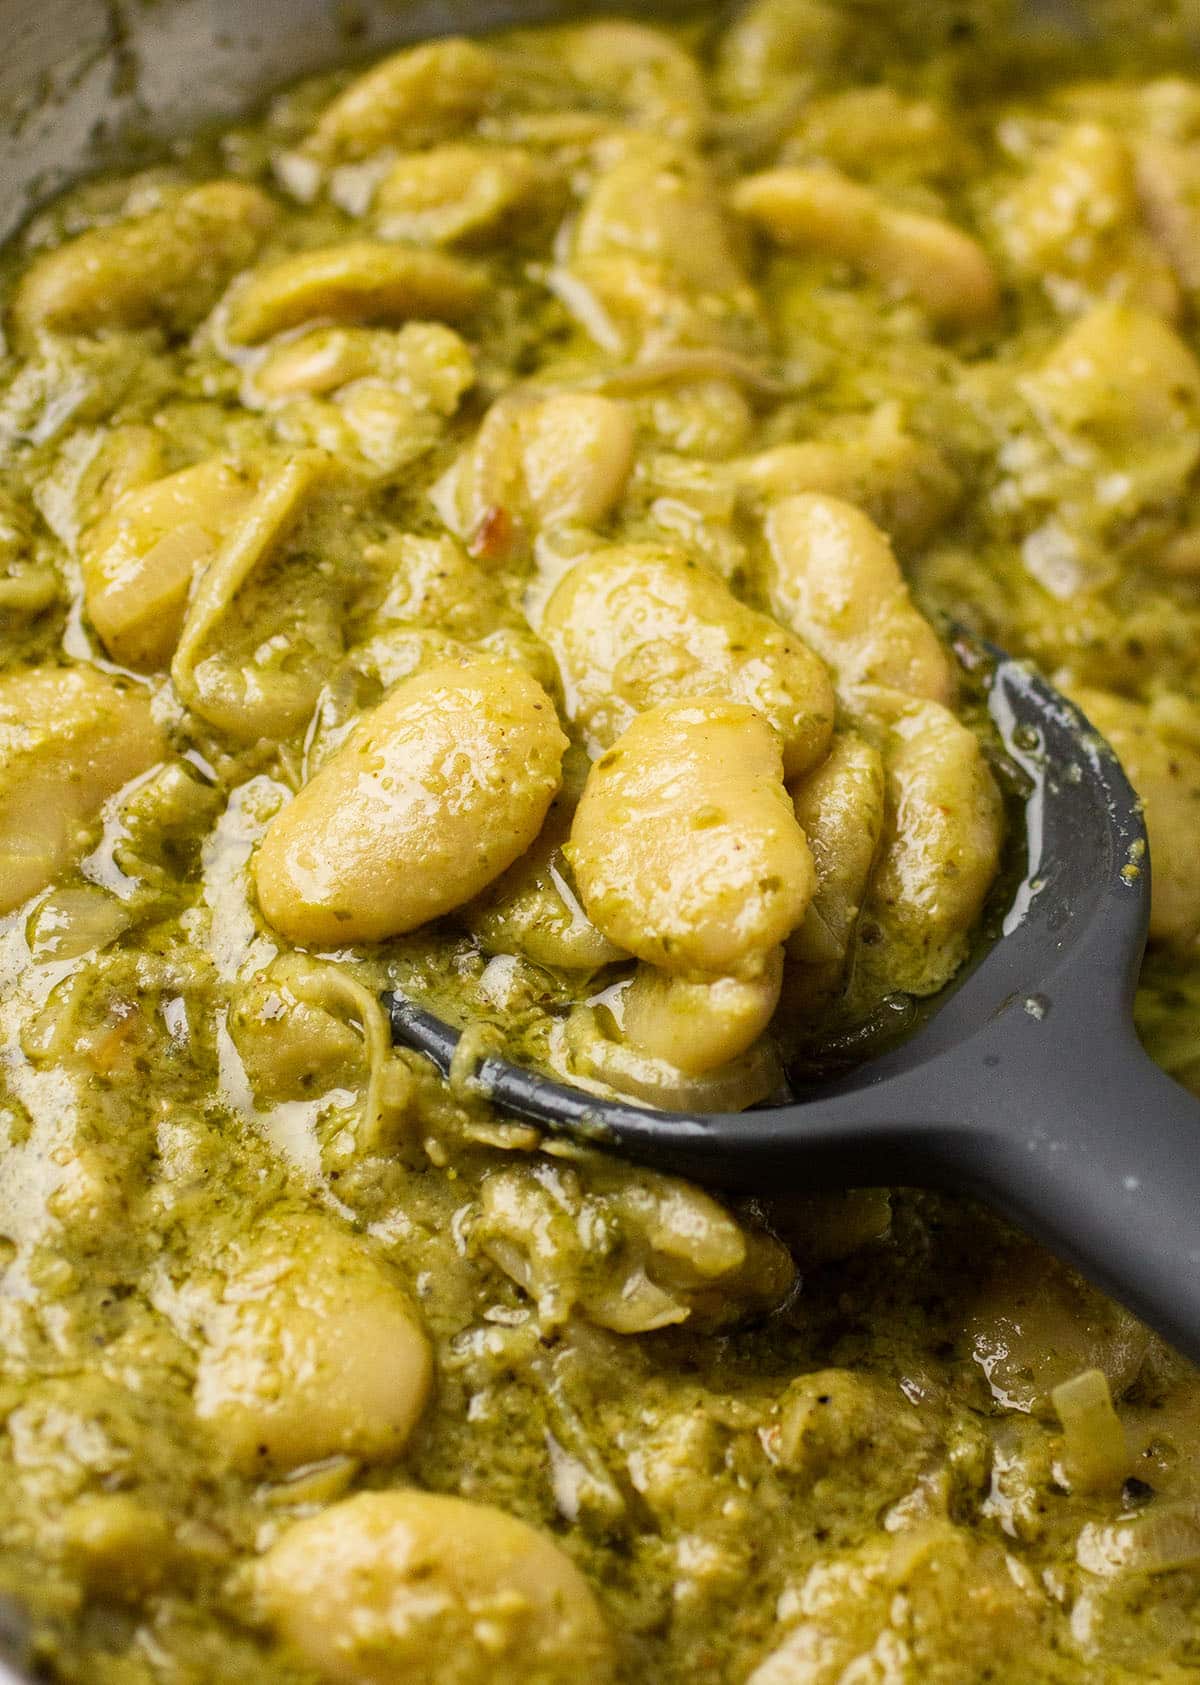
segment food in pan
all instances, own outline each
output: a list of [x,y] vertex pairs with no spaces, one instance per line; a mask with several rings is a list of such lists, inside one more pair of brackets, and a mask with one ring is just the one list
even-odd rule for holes
[[[153,165],[80,183],[41,210],[7,251],[0,403],[0,1642],[40,1677],[98,1685],[561,1685],[576,1679],[663,1685],[1171,1681],[1189,1676],[1200,1609],[1200,1382],[1161,1342],[1030,1243],[963,1201],[905,1190],[727,1199],[539,1133],[481,1100],[471,1070],[494,1047],[597,1091],[687,1110],[739,1110],[883,1044],[959,973],[1002,909],[1022,787],[987,723],[977,634],[1039,660],[1115,743],[1145,801],[1155,858],[1153,946],[1139,1007],[1149,1045],[1182,1080],[1200,1084],[1199,366],[1193,350],[1200,271],[1200,88],[1168,36],[1071,46],[809,0],[760,0],[669,32],[624,18],[421,44],[278,94],[257,120],[181,142]],[[390,1041],[381,994],[395,986],[470,1028],[449,1081]]]

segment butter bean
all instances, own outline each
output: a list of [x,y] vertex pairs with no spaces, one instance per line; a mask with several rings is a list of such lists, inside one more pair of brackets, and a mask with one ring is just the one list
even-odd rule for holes
[[359,1242],[335,1229],[326,1217],[298,1215],[275,1220],[265,1232],[238,1244],[229,1260],[223,1290],[203,1314],[204,1342],[196,1377],[195,1413],[214,1435],[233,1467],[251,1473],[299,1466],[337,1453],[385,1461],[399,1454],[424,1408],[433,1378],[429,1342],[400,1285]]
[[942,988],[966,958],[970,937],[998,868],[1003,832],[1002,802],[976,736],[939,703],[877,693],[871,700],[878,717],[888,715],[882,742],[887,789],[887,810],[880,858],[873,878],[868,913],[882,940],[860,951],[861,968],[868,973],[877,961],[892,986],[919,995]]
[[325,164],[360,160],[392,142],[416,147],[449,138],[484,109],[498,76],[495,58],[486,49],[469,40],[453,37],[398,51],[353,81],[325,108],[304,150]]
[[85,233],[37,259],[23,277],[12,303],[12,320],[18,339],[28,339],[39,328],[61,333],[92,334],[106,329],[162,326],[181,333],[202,319],[230,278],[253,260],[278,217],[273,203],[256,188],[234,181],[215,181],[188,190],[158,210]]
[[934,631],[914,605],[902,573],[886,537],[861,510],[837,498],[804,493],[775,504],[764,522],[769,554],[768,593],[773,613],[809,642],[837,673],[840,687],[876,684],[945,703],[954,688],[950,661]]
[[607,1685],[614,1668],[611,1641],[589,1587],[570,1559],[539,1531],[493,1507],[424,1491],[392,1491],[359,1493],[292,1527],[264,1558],[257,1574],[262,1607],[282,1637],[323,1679],[342,1685],[490,1685],[499,1680],[524,1680],[543,1685]]
[[773,951],[799,923],[816,887],[812,857],[784,787],[778,739],[761,715],[739,702],[698,699],[662,705],[640,716],[592,770],[575,817],[567,852],[589,918],[612,942],[641,959],[675,973],[758,977],[768,965]]
[[1073,692],[1089,719],[1111,744],[1144,804],[1153,862],[1150,936],[1156,941],[1188,945],[1200,931],[1200,852],[1196,847],[1196,825],[1200,810],[1200,754],[1189,744],[1169,739],[1156,729],[1144,704],[1094,689]]
[[670,699],[715,696],[751,705],[778,732],[787,777],[795,776],[822,758],[831,736],[834,710],[833,690],[824,665],[796,635],[738,601],[718,576],[675,551],[648,544],[604,549],[582,559],[559,583],[546,607],[543,632],[559,663],[569,712],[594,751],[610,747],[639,712]]
[[509,867],[535,840],[560,781],[560,764],[566,744],[549,697],[523,669],[497,659],[440,664],[403,682],[351,735],[348,740],[270,825],[253,866],[259,901],[269,922],[295,942],[324,945],[377,940],[412,930],[471,899]]
[[193,580],[215,554],[226,535],[251,502],[255,490],[250,476],[215,458],[124,493],[109,513],[85,532],[79,550],[88,616],[109,655],[124,665],[142,671],[166,667],[178,641]]
[[855,733],[838,733],[826,761],[792,790],[796,814],[811,844],[817,876],[817,892],[801,926],[788,941],[788,1004],[798,1011],[814,1009],[834,995],[841,983],[881,837],[885,808],[885,785],[882,761],[878,751]]
[[329,320],[354,324],[397,324],[414,317],[458,321],[471,313],[482,300],[486,285],[479,271],[451,256],[434,251],[360,240],[290,255],[251,273],[229,302],[226,331],[233,344],[257,344],[281,332],[313,322]]
[[740,1057],[768,1027],[779,999],[782,980],[782,949],[770,955],[760,975],[749,979],[732,977],[678,978],[653,966],[640,966],[622,999],[621,1025],[623,1037],[632,1047],[689,1075],[703,1075]]
[[88,666],[71,668],[37,667],[0,678],[0,914],[10,912],[46,885],[85,848],[89,830],[107,797],[162,758],[167,750],[144,690],[123,687]]
[[991,261],[977,241],[941,218],[895,208],[874,191],[832,169],[795,167],[774,170],[744,179],[733,191],[733,206],[785,247],[822,254],[849,263],[895,295],[914,298],[935,321],[950,327],[967,327],[991,320],[999,307],[999,287]]

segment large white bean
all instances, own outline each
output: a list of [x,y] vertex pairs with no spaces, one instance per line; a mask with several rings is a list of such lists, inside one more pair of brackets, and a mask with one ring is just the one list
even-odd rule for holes
[[1155,940],[1188,945],[1200,932],[1200,850],[1197,846],[1197,822],[1200,817],[1200,754],[1189,744],[1169,740],[1154,727],[1148,708],[1129,699],[1092,689],[1072,693],[1091,721],[1111,744],[1144,804],[1153,864],[1150,935]]
[[472,244],[497,240],[510,229],[517,215],[553,185],[553,176],[537,167],[531,155],[518,149],[453,144],[401,156],[381,183],[372,207],[377,231],[385,238],[440,245],[469,240]]
[[1135,178],[1140,206],[1150,232],[1170,264],[1180,284],[1193,293],[1200,288],[1200,166],[1194,145],[1148,134],[1137,140],[1134,152]]
[[777,947],[802,919],[816,884],[812,857],[784,787],[778,739],[763,717],[742,703],[699,699],[662,705],[640,716],[592,769],[575,818],[567,851],[588,916],[619,947],[672,973],[751,977],[762,975]]
[[788,113],[808,107],[814,77],[819,81],[835,66],[844,61],[855,26],[843,8],[826,0],[755,0],[739,10],[717,43],[715,71],[717,85],[724,99],[735,107],[763,103]]
[[525,1523],[490,1506],[421,1491],[363,1492],[293,1526],[261,1561],[256,1579],[262,1609],[290,1648],[323,1679],[338,1685],[498,1685],[501,1680],[535,1685],[607,1685],[615,1670],[612,1648],[602,1615],[583,1576],[551,1540]]
[[753,507],[764,508],[784,497],[812,492],[842,499],[863,509],[902,549],[922,546],[929,540],[962,498],[963,483],[937,447],[907,431],[897,405],[881,404],[864,425],[817,438],[779,445],[740,459],[733,467],[740,496]]
[[700,294],[721,295],[735,292],[746,284],[731,236],[729,224],[711,180],[696,156],[648,136],[630,142],[615,165],[599,177],[581,212],[575,235],[574,256],[576,263],[622,255],[657,266],[673,285]]
[[879,846],[885,811],[885,784],[882,760],[877,750],[855,733],[838,733],[825,762],[793,788],[794,809],[812,848],[817,878],[816,894],[804,920],[788,942],[788,1004],[795,1010],[813,1010],[835,993],[844,975],[847,959]]
[[906,582],[887,539],[862,510],[837,498],[803,493],[773,505],[764,525],[769,554],[768,593],[773,613],[809,642],[835,671],[842,689],[871,683],[945,703],[953,693],[950,660],[932,628],[912,602]]
[[1055,425],[1108,452],[1144,452],[1153,447],[1175,447],[1181,454],[1180,473],[1185,474],[1195,463],[1197,422],[1200,418],[1200,364],[1186,342],[1157,315],[1130,306],[1102,303],[1083,315],[1056,343],[1028,383],[1033,397]]
[[491,953],[521,953],[536,964],[571,971],[591,972],[627,957],[588,920],[573,891],[563,851],[570,829],[573,811],[564,791],[555,801],[537,840],[470,910],[466,920],[485,950]]
[[868,912],[881,940],[859,951],[863,967],[869,971],[877,961],[890,986],[915,994],[929,994],[945,984],[966,957],[970,938],[998,868],[1003,835],[1002,801],[976,736],[947,709],[936,702],[876,694],[869,700],[877,718],[887,715],[882,747],[887,786],[887,811],[881,853],[872,884]]
[[480,304],[487,287],[480,271],[449,255],[437,251],[359,240],[291,254],[250,273],[229,299],[225,329],[230,342],[254,345],[286,330],[321,321],[361,324],[398,324],[415,317],[458,322]]
[[483,559],[503,560],[516,541],[521,526],[537,528],[561,522],[589,526],[602,521],[622,495],[633,466],[635,429],[632,413],[626,404],[597,394],[559,393],[545,396],[517,393],[492,405],[474,441],[435,490],[435,501],[444,522]]
[[336,1454],[388,1461],[401,1452],[426,1403],[433,1376],[429,1343],[405,1294],[390,1273],[355,1239],[342,1233],[328,1216],[297,1214],[280,1219],[234,1248],[221,1292],[202,1314],[203,1343],[196,1377],[194,1406],[232,1466],[247,1474],[295,1467]]
[[144,690],[125,687],[93,669],[84,667],[38,667],[0,677],[0,914],[11,911],[41,889],[85,848],[88,832],[106,798],[162,758],[167,749]]
[[742,180],[733,192],[733,206],[786,247],[826,255],[851,264],[895,295],[914,298],[934,320],[950,327],[968,327],[990,320],[999,308],[999,286],[990,260],[977,241],[941,218],[895,208],[874,191],[829,167],[794,167],[769,171]]
[[739,1111],[758,1104],[780,1089],[785,1077],[776,1046],[761,1036],[740,1056],[701,1074],[687,1074],[674,1064],[638,1049],[633,1043],[613,1034],[604,1014],[591,1006],[575,1007],[567,1020],[565,1039],[568,1057],[561,1072],[569,1082],[580,1076],[605,1085],[619,1095],[627,1095],[661,1109],[703,1113]]
[[138,328],[156,325],[183,332],[204,317],[229,279],[253,260],[278,218],[274,204],[256,188],[235,181],[217,181],[189,189],[158,210],[85,233],[35,260],[22,278],[12,302],[12,319],[18,338],[27,340],[40,328],[62,333],[89,334],[112,328]]
[[687,145],[700,141],[709,123],[709,111],[702,73],[696,59],[668,34],[625,19],[607,19],[569,30],[563,36],[563,56],[574,78],[600,94],[612,96],[627,109],[631,122],[649,132]]
[[377,940],[411,930],[473,898],[534,842],[557,788],[566,742],[549,697],[527,672],[508,662],[482,659],[440,664],[405,681],[355,729],[344,745],[270,825],[253,866],[260,904],[270,923],[295,942],[324,945]]
[[995,225],[1015,274],[1040,284],[1060,309],[1074,313],[1083,305],[1105,298],[1124,297],[1171,318],[1179,311],[1179,290],[1167,260],[1142,223],[1132,153],[1124,138],[1113,130],[1089,121],[1070,126],[1035,162],[1025,178],[996,206]]
[[778,731],[787,777],[797,776],[823,756],[833,728],[834,696],[825,666],[799,638],[770,618],[743,605],[716,574],[681,553],[650,544],[604,549],[580,560],[560,582],[546,606],[543,633],[559,664],[569,713],[595,752],[609,747],[641,711],[674,698],[720,696],[753,706]]
[[477,116],[488,101],[497,78],[497,61],[486,49],[469,40],[453,37],[405,49],[385,59],[352,82],[325,109],[304,150],[325,164],[358,160],[393,142],[414,147],[449,138]]
[[621,1027],[623,1038],[631,1047],[690,1076],[702,1076],[740,1057],[765,1032],[779,1001],[783,971],[783,952],[777,949],[757,977],[682,978],[642,964],[621,998]]

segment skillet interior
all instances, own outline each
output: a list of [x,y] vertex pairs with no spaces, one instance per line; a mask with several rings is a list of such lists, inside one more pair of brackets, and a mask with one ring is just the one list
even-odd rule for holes
[[[6,237],[35,205],[80,172],[197,124],[243,111],[272,86],[347,57],[365,57],[428,34],[545,21],[599,9],[595,5],[549,0],[354,0],[349,6],[322,0],[127,0],[0,0],[0,36],[5,48],[0,64],[0,238]],[[662,17],[685,6],[660,3],[620,8]],[[19,1685],[20,1677],[0,1660],[2,1685]],[[4,1611],[0,1609],[0,1651],[4,1642]]]

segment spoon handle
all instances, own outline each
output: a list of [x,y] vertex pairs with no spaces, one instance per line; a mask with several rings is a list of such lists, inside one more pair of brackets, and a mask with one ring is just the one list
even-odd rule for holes
[[972,1178],[989,1200],[1071,1260],[1095,1282],[1131,1308],[1194,1361],[1200,1362],[1200,1103],[1152,1063],[1130,1029],[1099,1045],[1096,1037],[1058,1042],[1055,1066],[1040,1062],[999,1101],[1005,1128],[979,1131],[970,1146]]
[[[1064,1019],[1052,1035],[1014,999],[977,1037],[924,1065],[802,1104],[720,1117],[665,1113],[589,1095],[497,1058],[485,1058],[474,1074],[473,1085],[508,1113],[710,1185],[756,1192],[848,1185],[925,1184],[972,1191],[1065,1257],[1200,1363],[1200,1103],[1153,1064],[1138,1043],[1122,1001],[1118,1012]],[[397,1042],[419,1049],[448,1073],[460,1033],[400,994],[384,996]]]

